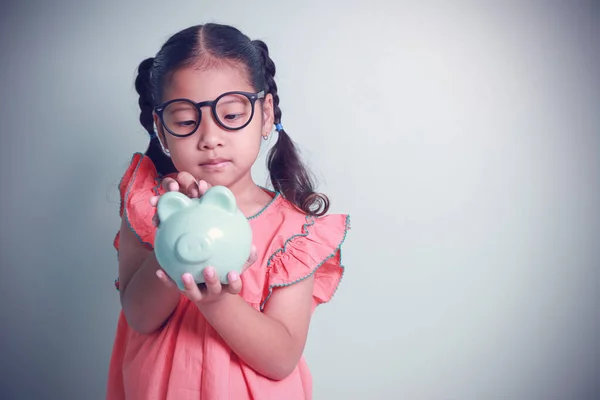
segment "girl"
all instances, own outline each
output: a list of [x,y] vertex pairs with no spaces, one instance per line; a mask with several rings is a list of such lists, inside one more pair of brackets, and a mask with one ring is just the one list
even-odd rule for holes
[[[317,306],[331,299],[343,274],[340,248],[346,236],[349,220],[348,215],[325,215],[329,206],[327,197],[315,192],[307,171],[302,164],[292,141],[282,127],[274,65],[264,42],[251,40],[235,28],[216,24],[189,27],[172,36],[155,56],[140,63],[136,83],[141,111],[140,122],[152,137],[146,154],[135,154],[120,183],[122,223],[114,243],[119,255],[119,278],[116,283],[122,306],[110,365],[107,399],[236,399],[310,399],[312,388],[310,373],[302,355],[312,314]],[[250,221],[255,241],[252,253],[241,276],[230,271],[227,285],[221,285],[210,266],[203,271],[207,283],[201,289],[190,274],[184,274],[185,290],[180,291],[157,263],[153,250],[155,208],[159,196],[169,190],[180,191],[191,197],[201,196],[212,185],[225,185],[234,193],[239,207]],[[273,192],[253,183],[251,168],[257,157],[262,139],[268,138],[274,124],[279,138],[267,157]]]

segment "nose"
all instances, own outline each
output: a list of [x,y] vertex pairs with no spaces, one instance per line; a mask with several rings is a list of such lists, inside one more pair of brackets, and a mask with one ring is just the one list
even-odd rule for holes
[[221,126],[219,125],[210,111],[208,109],[202,113],[202,116],[198,130],[199,135],[198,148],[202,150],[211,150],[224,145],[224,132]]

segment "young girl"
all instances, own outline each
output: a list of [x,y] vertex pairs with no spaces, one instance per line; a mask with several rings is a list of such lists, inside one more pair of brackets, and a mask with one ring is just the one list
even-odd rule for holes
[[[279,400],[310,399],[312,388],[310,373],[302,355],[312,314],[317,306],[332,299],[343,273],[340,248],[348,231],[348,215],[325,215],[329,206],[328,198],[315,192],[307,171],[301,162],[292,141],[282,126],[277,87],[274,80],[275,67],[264,42],[253,41],[233,27],[213,24],[187,28],[172,36],[155,56],[141,62],[136,83],[141,111],[140,122],[152,137],[146,154],[135,154],[120,183],[122,223],[114,243],[119,255],[119,278],[116,282],[122,306],[110,365],[107,399],[235,399],[275,399]],[[200,197],[212,185],[224,185],[234,193],[239,207],[249,220],[255,241],[252,253],[241,276],[230,271],[227,285],[220,285],[211,266],[203,271],[207,284],[200,288],[190,274],[184,274],[185,290],[180,290],[158,265],[152,248],[156,228],[155,209],[159,196],[169,190],[180,191],[191,197]],[[273,192],[253,183],[250,169],[257,158],[262,140],[268,138],[275,125],[279,138],[267,157]]]

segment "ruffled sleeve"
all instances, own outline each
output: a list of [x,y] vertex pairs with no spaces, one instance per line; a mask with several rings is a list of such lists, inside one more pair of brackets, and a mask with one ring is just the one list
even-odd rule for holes
[[295,284],[314,275],[314,289],[313,294],[314,306],[328,302],[334,295],[342,278],[345,269],[342,263],[341,248],[350,227],[350,216],[343,214],[333,214],[318,218],[307,218],[301,232],[295,234],[288,238],[283,246],[270,256],[268,261],[265,294],[260,308],[263,309],[272,294],[273,290]]
[[[153,248],[155,232],[156,228],[153,224],[153,218],[156,211],[149,203],[151,197],[161,194],[165,191],[161,187],[161,179],[151,159],[140,153],[135,153],[119,184],[120,200],[120,216],[126,219],[129,226],[141,242],[149,248]],[[119,233],[117,233],[114,242],[115,249],[119,250]]]

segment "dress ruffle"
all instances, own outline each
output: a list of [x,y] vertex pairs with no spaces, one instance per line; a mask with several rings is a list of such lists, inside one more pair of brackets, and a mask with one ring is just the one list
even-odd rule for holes
[[[119,189],[121,201],[120,208],[120,217],[125,217],[128,224],[140,241],[150,249],[154,247],[154,239],[156,228],[153,224],[153,219],[156,209],[150,205],[150,201],[151,197],[165,193],[161,186],[162,177],[158,173],[151,159],[141,153],[135,153],[119,184]],[[119,233],[117,233],[114,243],[114,247],[118,250],[119,244]]]
[[267,283],[268,287],[268,292],[260,307],[263,309],[274,289],[292,285],[314,275],[314,286],[313,297],[317,304],[326,303],[333,297],[343,276],[344,268],[341,262],[341,248],[350,227],[350,216],[342,214],[333,214],[318,218],[308,218],[301,233],[296,234],[287,239],[283,247],[274,252],[268,261]]

